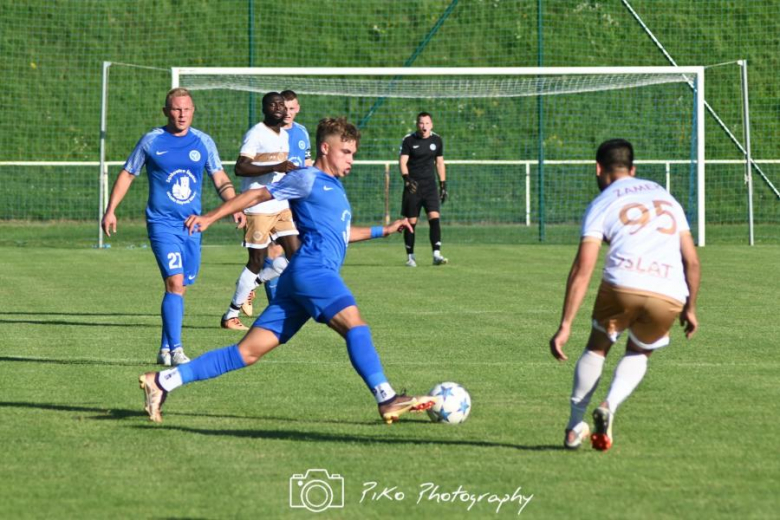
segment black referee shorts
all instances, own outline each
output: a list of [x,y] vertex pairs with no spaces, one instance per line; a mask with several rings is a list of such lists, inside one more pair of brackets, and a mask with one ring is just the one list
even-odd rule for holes
[[440,212],[440,202],[439,193],[435,183],[419,183],[416,193],[412,194],[405,189],[403,193],[401,215],[407,218],[418,218],[420,214],[421,208],[425,208],[427,215],[431,212]]

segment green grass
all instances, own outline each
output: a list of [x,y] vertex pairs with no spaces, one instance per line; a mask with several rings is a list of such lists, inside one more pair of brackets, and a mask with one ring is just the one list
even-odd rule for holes
[[[700,250],[704,275],[700,303],[701,332],[689,343],[675,329],[672,345],[653,356],[647,378],[617,414],[614,449],[604,454],[586,448],[574,454],[561,449],[573,364],[586,338],[593,290],[585,302],[567,350],[573,359],[566,364],[554,362],[545,346],[556,325],[573,246],[461,245],[446,249],[452,265],[435,269],[423,262],[415,271],[404,268],[402,246],[396,237],[384,243],[353,246],[343,272],[371,328],[389,379],[397,387],[420,393],[442,380],[456,380],[470,390],[475,408],[468,422],[456,428],[432,424],[425,418],[410,418],[389,428],[380,423],[372,398],[351,368],[341,339],[326,327],[310,323],[294,339],[251,368],[178,390],[168,398],[163,425],[151,425],[143,413],[136,375],[152,368],[159,337],[160,280],[149,248],[98,250],[0,246],[0,335],[4,338],[0,374],[3,383],[0,466],[0,516],[7,518],[47,517],[274,518],[305,516],[287,505],[290,476],[323,467],[345,478],[345,508],[322,514],[327,518],[516,518],[518,504],[480,504],[416,502],[422,483],[438,483],[441,492],[462,488],[473,493],[534,495],[523,514],[532,518],[769,518],[780,505],[775,486],[780,476],[777,454],[778,363],[773,344],[776,327],[776,287],[768,281],[780,278],[776,247],[710,247]],[[204,247],[202,276],[188,293],[183,339],[191,356],[237,341],[241,335],[217,327],[246,254],[237,246]],[[365,481],[406,493],[401,502],[360,500]],[[610,378],[617,356],[609,358],[604,379]],[[607,393],[605,380],[594,398]]]

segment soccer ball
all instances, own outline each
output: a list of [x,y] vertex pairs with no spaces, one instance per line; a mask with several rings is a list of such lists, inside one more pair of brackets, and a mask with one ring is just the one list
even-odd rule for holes
[[455,382],[444,382],[436,385],[428,394],[439,398],[434,406],[426,411],[433,422],[451,424],[459,424],[465,421],[469,416],[471,409],[471,397],[464,387]]

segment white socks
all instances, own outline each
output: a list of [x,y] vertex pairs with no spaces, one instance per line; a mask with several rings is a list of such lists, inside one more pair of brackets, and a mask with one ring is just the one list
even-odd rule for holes
[[372,389],[372,391],[378,404],[385,402],[395,397],[396,393],[388,382],[383,382],[385,383],[381,383]]
[[598,385],[605,361],[604,357],[589,350],[585,350],[579,359],[575,367],[573,386],[570,402],[571,409],[570,414],[570,418],[566,429],[572,429],[583,420],[584,415],[593,394]]
[[262,284],[280,276],[289,263],[286,257],[280,256],[273,259],[271,266],[263,268],[258,276],[257,275],[256,281],[258,284]]
[[158,379],[160,385],[165,391],[169,392],[183,385],[182,379],[177,367],[169,370],[160,371]]
[[[585,350],[575,366],[574,381],[570,402],[571,406],[570,419],[565,429],[572,429],[583,420],[584,415],[594,392],[598,385],[603,369],[605,358],[589,350]],[[609,410],[614,413],[623,401],[627,399],[640,383],[647,371],[648,359],[646,355],[634,352],[627,352],[616,367],[614,375],[606,400]]]
[[634,352],[627,352],[626,354],[617,365],[611,386],[608,394],[606,400],[609,410],[614,413],[620,405],[634,390],[639,384],[643,378],[647,369],[648,359],[646,355]]
[[258,275],[245,267],[242,272],[237,282],[235,292],[230,306],[224,316],[225,319],[230,319],[239,315],[240,306],[248,299],[249,293],[257,287],[256,279]]

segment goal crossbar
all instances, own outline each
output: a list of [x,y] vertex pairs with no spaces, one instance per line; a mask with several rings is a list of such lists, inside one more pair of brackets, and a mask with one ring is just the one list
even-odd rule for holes
[[[685,82],[692,90],[695,102],[695,122],[696,148],[693,152],[696,172],[697,199],[697,241],[699,246],[705,246],[705,173],[704,66],[663,66],[659,67],[446,67],[439,68],[383,67],[364,68],[358,67],[317,67],[307,68],[285,67],[252,68],[244,67],[175,67],[171,69],[172,87],[182,86],[182,77],[189,76],[212,77],[225,76],[309,78],[309,84],[329,78],[354,78],[358,80],[375,77],[366,81],[382,81],[392,84],[409,80],[413,78],[420,81],[432,82],[442,78],[465,78],[478,82],[481,76],[487,81],[497,78],[546,78],[552,76],[657,76],[668,76],[670,81]],[[488,92],[485,97],[496,97],[518,95],[546,95],[532,87],[523,94]],[[404,92],[396,92],[392,87],[376,91],[378,96],[404,97]],[[227,88],[217,81],[213,84],[195,88]],[[630,86],[641,86],[641,82],[633,85],[630,79],[627,86],[613,88],[626,88]],[[240,88],[252,89],[252,85],[244,85]],[[323,95],[337,95],[326,92],[316,92]],[[302,88],[298,93],[307,93]],[[566,89],[561,93],[570,93]],[[667,82],[661,79],[656,82]]]
[[704,66],[673,67],[669,66],[648,66],[646,67],[438,67],[413,68],[407,67],[371,67],[367,68],[353,67],[313,67],[307,68],[285,67],[172,67],[172,86],[179,86],[179,76],[184,75],[235,75],[282,76],[286,75],[301,76],[522,76],[582,75],[593,74],[688,74],[704,76]]

